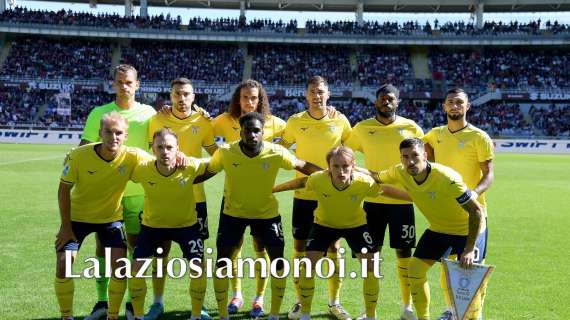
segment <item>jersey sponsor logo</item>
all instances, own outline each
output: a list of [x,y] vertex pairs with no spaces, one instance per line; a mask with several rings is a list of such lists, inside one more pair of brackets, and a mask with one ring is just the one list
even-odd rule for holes
[[443,141],[438,138],[437,141],[438,144],[442,142]]
[[236,168],[241,164],[239,163],[234,162],[233,164],[232,162],[232,166]]
[[376,132],[376,130],[370,130],[372,131],[368,131],[369,136],[370,135],[374,135]]
[[304,132],[309,129],[308,128],[308,127],[302,127],[299,129],[303,132]]
[[155,184],[156,186],[156,183],[152,181],[148,181],[148,183],[152,188]]
[[124,175],[126,173],[126,169],[124,165],[122,164],[117,168],[119,173],[119,174]]
[[67,176],[68,173],[70,168],[69,165],[65,165],[63,169],[62,175],[65,176]]
[[322,193],[322,196],[326,198],[327,198],[331,195],[324,193]]
[[87,171],[90,175],[94,175],[97,171],[96,170],[92,171],[88,170]]

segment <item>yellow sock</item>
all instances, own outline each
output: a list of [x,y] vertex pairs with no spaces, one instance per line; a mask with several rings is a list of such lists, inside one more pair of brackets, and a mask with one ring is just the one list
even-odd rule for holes
[[134,277],[129,280],[129,291],[131,296],[131,300],[135,317],[140,317],[144,316],[144,307],[145,299],[147,288],[145,278],[138,278]]
[[[256,297],[263,297],[269,278],[267,277],[261,277],[261,267],[257,262],[255,265],[256,288]],[[265,250],[260,252],[256,252],[256,258],[260,258],[265,260],[266,262],[268,273],[270,264],[269,257],[266,251]]]
[[408,278],[408,266],[410,259],[409,257],[407,258],[397,258],[397,272],[399,280],[402,303],[404,307],[411,306],[412,302],[411,299],[410,286]]
[[234,293],[241,293],[242,288],[241,285],[241,279],[237,277],[237,259],[241,258],[241,247],[235,253],[232,257],[232,277],[230,280],[231,284],[231,288]]
[[300,297],[301,309],[302,314],[311,314],[311,307],[315,289],[315,281],[313,276],[307,277],[305,275],[305,268],[303,264],[300,271],[299,284]]
[[375,277],[373,272],[367,272],[367,278],[363,279],[363,292],[365,305],[366,315],[369,318],[376,317],[376,309],[379,293],[379,280]]
[[332,305],[340,303],[340,293],[342,284],[342,280],[339,276],[339,271],[338,252],[327,252],[326,257],[330,259],[334,262],[335,270],[332,277],[327,279],[329,304]]
[[189,292],[191,297],[192,315],[193,318],[200,318],[202,306],[203,306],[204,300],[207,284],[207,280],[205,272],[203,272],[201,277],[191,279],[190,282]]
[[74,282],[72,278],[60,278],[56,277],[54,283],[54,287],[60,310],[61,316],[64,317],[69,317],[73,316],[73,308],[74,286]]
[[417,312],[418,319],[430,319],[429,313],[430,293],[429,285],[427,279],[427,271],[430,269],[431,265],[418,258],[412,257],[408,267],[408,277],[410,284],[412,299]]
[[[152,263],[152,277],[153,293],[155,298],[159,297],[163,297],[164,295],[166,277],[164,273],[164,271],[162,277],[157,277],[157,259],[155,258]],[[164,265],[165,265],[164,260],[162,264],[163,266],[162,270],[165,270]],[[166,260],[168,258],[161,258]]]
[[270,315],[279,315],[279,313],[283,299],[285,291],[286,286],[287,278],[281,278],[271,277],[271,302]]
[[228,303],[228,278],[222,278],[214,277],[214,287],[215,295],[218,306],[219,313],[219,317],[228,317],[227,305]]
[[[301,279],[293,277],[293,281],[297,302],[300,302],[300,288],[299,284],[300,282],[299,280]],[[305,257],[306,253],[305,251],[297,251],[294,249],[293,259],[300,259],[304,257]],[[294,263],[293,261],[292,266]]]
[[[108,290],[109,280],[111,280],[107,277],[102,277],[104,276],[97,278],[96,279],[96,288],[98,297],[98,301],[108,301]],[[99,264],[99,270],[104,270],[105,262],[105,258],[103,257],[97,257],[97,260]]]
[[127,279],[119,279],[112,277],[109,282],[108,298],[108,316],[113,319],[118,319],[118,315],[127,286]]

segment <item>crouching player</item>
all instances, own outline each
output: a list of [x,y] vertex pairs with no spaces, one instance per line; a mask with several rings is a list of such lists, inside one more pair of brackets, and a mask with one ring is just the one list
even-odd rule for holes
[[[318,205],[314,213],[314,219],[307,243],[306,257],[311,261],[311,266],[315,266],[316,262],[325,255],[328,247],[343,236],[361,262],[365,264],[366,275],[363,275],[363,293],[367,320],[376,318],[376,308],[379,290],[379,270],[373,270],[373,257],[377,249],[374,245],[368,230],[366,215],[363,209],[363,202],[366,197],[377,196],[381,191],[384,195],[403,199],[410,200],[405,192],[386,186],[379,186],[370,175],[355,171],[355,159],[353,151],[349,148],[340,145],[327,153],[326,160],[328,164],[328,170],[317,172],[308,177],[300,178],[275,186],[274,192],[296,189],[306,187],[307,190],[313,191],[317,198]],[[299,281],[301,294],[301,319],[310,319],[311,305],[315,289],[315,281],[311,271],[311,277],[306,277],[303,270]]]
[[71,251],[72,263],[85,237],[92,233],[96,233],[104,246],[111,249],[111,265],[113,273],[108,289],[109,300],[108,319],[117,319],[120,306],[127,284],[126,279],[120,279],[114,276],[114,270],[121,266],[116,260],[126,257],[126,240],[123,226],[121,201],[126,186],[137,163],[151,156],[139,149],[123,146],[127,137],[128,123],[118,112],[111,112],[101,117],[99,134],[101,142],[81,146],[71,151],[65,162],[59,185],[58,198],[61,220],[61,226],[55,244],[57,253],[56,274],[54,286],[62,318],[73,319],[73,306],[74,286],[73,279],[66,277],[66,251]]
[[[141,227],[141,231],[134,250],[132,270],[134,276],[143,266],[144,260],[137,259],[151,257],[162,252],[160,246],[167,240],[177,242],[182,250],[184,258],[195,266],[190,270],[197,270],[202,267],[202,262],[204,247],[198,221],[193,190],[193,183],[196,177],[204,172],[207,163],[194,158],[187,158],[185,169],[177,167],[178,141],[176,134],[169,129],[164,128],[154,133],[152,146],[153,152],[156,158],[145,162],[136,167],[132,176],[132,180],[142,185],[145,192],[145,202]],[[190,283],[189,290],[192,308],[192,319],[200,319],[206,287],[205,271],[200,275],[194,273]],[[145,297],[147,289],[145,279],[141,277],[133,277],[129,282],[129,291],[131,295],[135,319],[143,319]]]

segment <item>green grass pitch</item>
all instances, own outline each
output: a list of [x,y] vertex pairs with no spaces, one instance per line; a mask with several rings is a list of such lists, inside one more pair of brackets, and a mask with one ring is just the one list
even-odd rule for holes
[[[569,244],[570,208],[568,198],[570,194],[570,156],[498,154],[495,167],[496,180],[488,195],[490,239],[487,262],[497,267],[490,281],[485,307],[485,319],[565,319],[570,317],[570,310],[565,303],[570,301]],[[57,204],[57,186],[63,158],[70,146],[14,145],[2,144],[0,148],[0,194],[2,219],[0,280],[2,284],[0,319],[59,319],[59,313],[53,289],[55,256],[53,246],[59,223]],[[383,274],[378,311],[379,319],[399,319],[399,296],[393,251],[387,248],[383,254]],[[167,279],[165,296],[166,319],[189,319],[190,300],[187,293],[188,279]],[[94,280],[81,279],[75,282],[75,314],[80,318],[89,312],[96,299]],[[207,183],[208,206],[210,221],[210,233],[215,236],[223,181],[223,176],[219,175]],[[362,310],[361,280],[345,279],[342,291],[342,303],[354,317]],[[283,217],[286,240],[286,255],[290,258],[292,244],[290,220],[292,193],[279,194],[280,210]],[[443,300],[439,286],[439,267],[435,266],[430,273],[432,299],[431,312],[433,318],[443,310]],[[317,289],[313,310],[323,318],[326,313],[326,280],[316,280]],[[243,283],[247,312],[254,293],[254,279],[245,279]],[[94,252],[94,239],[89,236],[79,255],[79,261],[91,256]],[[290,280],[281,312],[286,312],[295,299]],[[208,282],[207,307],[216,314],[211,280]],[[427,225],[419,211],[417,215],[418,237]],[[251,242],[249,238],[244,245],[244,257],[253,255]],[[278,181],[283,181],[292,177],[292,172],[283,172]],[[152,291],[149,280],[147,308],[151,301]],[[270,298],[269,287],[265,298],[268,309]],[[179,248],[175,248],[171,256],[180,256]],[[213,236],[206,245],[214,248]],[[356,262],[350,261],[349,268],[356,269]]]

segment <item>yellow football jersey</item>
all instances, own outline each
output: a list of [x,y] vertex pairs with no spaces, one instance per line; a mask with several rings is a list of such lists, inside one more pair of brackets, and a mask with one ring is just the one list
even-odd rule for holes
[[64,165],[60,180],[61,182],[73,185],[71,193],[71,221],[94,223],[106,223],[122,219],[122,208],[121,201],[127,184],[136,165],[140,162],[153,157],[141,149],[123,146],[115,159],[111,161],[107,161],[101,158],[94,149],[99,143],[95,143],[77,147],[71,151]]
[[[482,172],[480,168],[480,163],[494,158],[494,148],[493,141],[484,131],[469,124],[463,129],[453,133],[449,131],[447,126],[442,126],[434,128],[427,133],[423,139],[427,143],[433,148],[436,162],[452,168],[462,176],[463,180],[470,189],[474,189],[479,183],[482,177]],[[477,199],[485,209],[486,207],[485,194],[481,194]]]
[[[350,137],[351,128],[350,124],[346,117],[342,114],[333,119],[326,116],[321,119],[315,119],[306,111],[300,113],[293,115],[288,119],[283,136],[283,143],[286,145],[296,144],[296,154],[298,158],[312,163],[324,168],[328,166],[326,162],[326,154],[333,148],[338,146]],[[295,198],[307,200],[316,200],[315,194],[305,189],[295,190]],[[296,177],[302,177],[305,175],[297,171]]]
[[384,183],[392,184],[397,183],[401,184],[413,200],[416,205],[424,215],[430,224],[429,229],[436,232],[454,235],[468,235],[468,213],[460,206],[471,199],[471,192],[462,180],[460,175],[451,168],[435,163],[430,163],[431,169],[427,178],[423,183],[418,185],[414,179],[407,172],[405,168],[401,163],[379,173],[380,180]]
[[278,216],[278,202],[271,191],[280,168],[290,170],[295,168],[296,157],[283,147],[269,142],[264,142],[262,152],[253,158],[246,156],[241,150],[238,142],[217,150],[212,157],[207,171],[214,172],[225,171],[225,188],[224,193],[225,199],[223,213],[234,217],[245,218],[266,219]]
[[328,170],[318,172],[314,173],[308,178],[306,185],[306,189],[315,193],[318,202],[318,206],[314,213],[314,222],[320,225],[327,227],[341,229],[353,228],[367,224],[366,216],[363,207],[364,197],[377,195],[379,191],[379,186],[370,176],[356,172],[353,173],[353,181],[345,190],[338,190],[333,184]]
[[[176,133],[178,137],[178,142],[179,148],[185,155],[197,158],[202,158],[202,147],[208,147],[215,144],[214,137],[213,128],[210,120],[198,113],[193,114],[187,118],[183,119],[179,119],[172,114],[166,115],[158,113],[150,119],[149,130],[149,141],[151,141],[155,132],[165,127],[170,129]],[[205,202],[206,198],[203,183],[194,185],[194,194],[196,202]]]
[[[423,131],[414,121],[401,117],[397,116],[394,122],[385,126],[375,118],[371,118],[360,122],[354,127],[350,136],[345,145],[356,151],[363,152],[365,159],[365,165],[367,169],[379,172],[385,170],[394,165],[400,163],[400,156],[399,145],[405,138],[419,137],[423,137]],[[379,195],[378,196],[365,199],[369,202],[391,204],[406,204],[408,202]]]
[[145,194],[144,209],[142,217],[142,224],[149,227],[158,228],[180,228],[194,225],[197,221],[197,214],[195,208],[195,199],[192,185],[195,177],[204,173],[206,164],[195,158],[189,158],[189,165],[184,169],[179,169],[169,176],[164,176],[158,172],[156,165],[154,160],[148,161],[136,167],[132,175],[132,181],[142,184]]
[[[213,121],[214,135],[217,137],[222,137],[227,144],[240,140],[240,127],[238,119],[233,117],[228,113],[226,112],[216,117]],[[265,120],[264,129],[264,140],[271,142],[281,139],[281,137],[285,128],[285,121],[275,116],[271,116]]]

